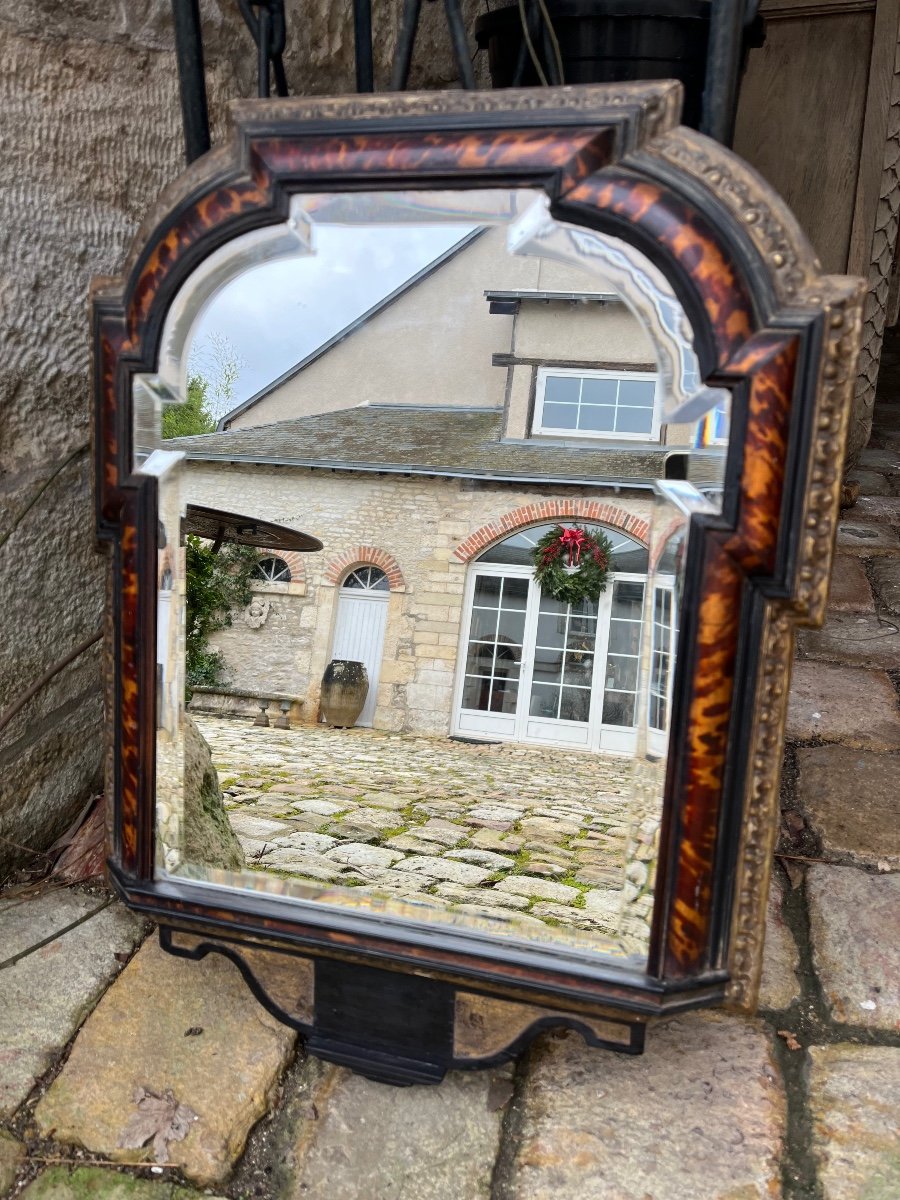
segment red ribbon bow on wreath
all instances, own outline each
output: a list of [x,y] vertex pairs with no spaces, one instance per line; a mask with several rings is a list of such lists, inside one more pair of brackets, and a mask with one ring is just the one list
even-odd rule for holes
[[583,546],[587,543],[588,539],[583,530],[576,528],[564,528],[559,540],[561,546],[568,550],[569,566],[576,566],[580,565],[581,554]]
[[544,593],[564,603],[577,604],[585,600],[595,601],[606,588],[612,550],[610,541],[600,529],[591,532],[578,528],[555,525],[546,532],[535,545],[532,555],[536,581]]

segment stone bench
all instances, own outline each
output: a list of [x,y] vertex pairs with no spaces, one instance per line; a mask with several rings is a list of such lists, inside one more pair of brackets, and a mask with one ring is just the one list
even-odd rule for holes
[[[291,694],[219,687],[196,686],[192,690],[192,697],[188,707],[188,711],[225,716],[255,716],[254,725],[265,726],[272,724],[277,728],[290,728],[292,723],[300,723],[303,699]],[[268,709],[273,704],[279,706],[281,714],[272,723],[269,719]]]

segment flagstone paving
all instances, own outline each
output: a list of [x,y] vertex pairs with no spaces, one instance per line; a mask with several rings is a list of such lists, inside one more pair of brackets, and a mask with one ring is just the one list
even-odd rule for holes
[[798,947],[782,911],[783,897],[778,873],[776,868],[770,889],[759,1001],[759,1009],[776,1011],[788,1009],[800,999],[802,989],[799,975],[800,967]]
[[816,966],[825,999],[837,1022],[900,1032],[900,954],[897,949],[900,929],[900,873],[872,875],[852,867],[813,864],[808,871],[807,892]]
[[133,1146],[125,1131],[137,1112],[141,1091],[162,1097],[169,1091],[175,1104],[186,1106],[185,1135],[168,1140],[163,1160],[179,1167],[190,1180],[205,1186],[224,1181],[243,1150],[249,1131],[273,1102],[281,1073],[292,1055],[296,1035],[257,1004],[235,965],[215,953],[196,963],[164,953],[154,939],[147,941],[100,1003],[75,1042],[71,1055],[35,1110],[36,1127],[43,1136],[78,1145],[110,1159],[153,1159],[149,1149]]
[[898,1132],[898,1114],[900,1110],[900,1048],[862,1046],[842,1043],[835,1045],[811,1047],[811,1107],[813,1122],[813,1146],[822,1182],[824,1200],[896,1200],[900,1195],[900,1136]]
[[6,1132],[0,1129],[0,1196],[5,1195],[13,1185],[18,1171],[25,1159],[26,1152],[23,1144]]
[[197,716],[196,724],[210,745],[231,820],[253,870],[296,878],[298,882],[359,888],[502,926],[511,932],[537,921],[554,928],[588,931],[611,953],[643,955],[648,941],[660,813],[659,781],[649,766],[643,768],[655,787],[634,788],[634,764],[625,758],[496,744],[472,744],[359,729],[342,730],[305,726],[286,731],[255,726],[248,720]]
[[[900,868],[900,755],[848,750],[843,746],[827,745],[800,749],[797,755],[798,774],[797,793],[801,808],[829,857],[835,860],[843,859],[877,868],[879,864]],[[847,795],[857,791],[867,799],[864,805],[847,805]]]
[[621,1200],[646,1197],[661,1200],[760,1200],[778,1195],[786,1096],[774,1061],[771,1036],[761,1023],[708,1014],[679,1018],[655,1029],[650,1048],[642,1058],[585,1056],[582,1041],[574,1034],[545,1039],[532,1054],[532,1068],[521,1099],[523,1113],[519,1152],[497,1200],[555,1200],[576,1194],[565,1189],[576,1162],[583,1168],[576,1200]]
[[288,1173],[282,1194],[286,1200],[379,1200],[383,1197],[442,1200],[451,1193],[463,1200],[490,1200],[492,1176],[502,1134],[503,1104],[491,1099],[498,1092],[502,1100],[512,1093],[510,1066],[484,1072],[452,1072],[439,1088],[390,1089],[331,1065],[322,1071],[312,1066],[316,1084],[310,1089],[310,1111],[315,1110],[315,1122],[302,1122],[295,1132],[291,1152],[292,1169]]
[[127,956],[141,937],[144,923],[118,903],[111,904],[108,894],[64,890],[50,891],[32,900],[0,900],[0,1118],[15,1111],[69,1040],[121,968],[117,955]]

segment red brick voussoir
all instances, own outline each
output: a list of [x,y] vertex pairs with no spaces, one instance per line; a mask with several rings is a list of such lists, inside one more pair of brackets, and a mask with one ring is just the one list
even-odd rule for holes
[[609,503],[595,500],[574,499],[570,500],[552,500],[521,506],[482,526],[467,537],[455,550],[455,557],[462,562],[468,562],[494,542],[526,526],[549,519],[572,518],[595,520],[621,531],[647,545],[650,531],[648,521]]
[[391,592],[405,589],[405,581],[397,560],[385,550],[373,546],[359,545],[347,550],[338,555],[329,562],[323,577],[325,583],[338,584],[350,569],[364,565],[372,565],[380,567],[386,574]]

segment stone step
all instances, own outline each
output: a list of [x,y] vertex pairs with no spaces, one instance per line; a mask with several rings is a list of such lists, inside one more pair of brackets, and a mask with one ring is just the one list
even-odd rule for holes
[[279,1200],[478,1200],[490,1200],[491,1179],[501,1137],[502,1105],[491,1098],[501,1084],[509,1094],[510,1067],[484,1071],[450,1073],[439,1086],[388,1087],[344,1070],[309,1060],[303,1071],[316,1077],[307,1111],[315,1118],[301,1122],[295,1133],[291,1156],[295,1164],[289,1186],[279,1190]]
[[785,1095],[772,1056],[770,1039],[761,1023],[715,1014],[681,1017],[648,1031],[646,1053],[640,1058],[587,1049],[577,1033],[541,1039],[517,1101],[515,1115],[519,1138],[516,1153],[501,1167],[498,1190],[505,1200],[700,1200],[770,1200],[781,1195],[779,1158],[785,1122]]
[[900,958],[897,941],[898,913],[900,909],[900,874],[872,875],[853,867],[813,864],[807,871],[807,892],[814,963],[833,1019],[840,1023],[895,1033],[900,1026]]
[[898,1153],[898,1114],[900,1110],[900,1047],[839,1044],[811,1047],[810,1103],[813,1119],[813,1152],[816,1159],[825,1200],[891,1200],[900,1195],[900,1157]]

